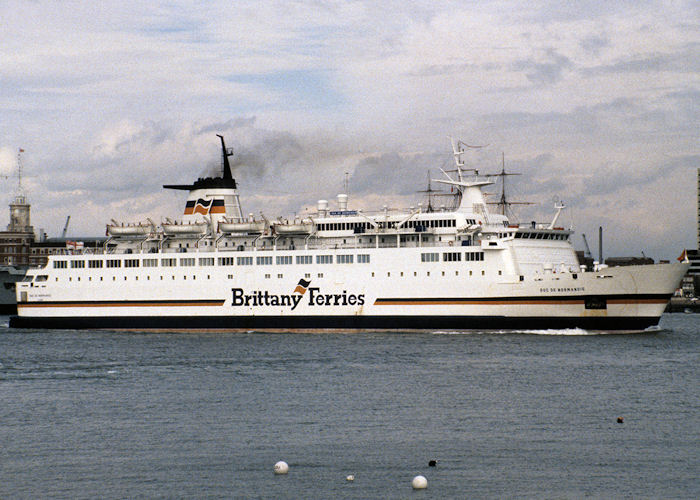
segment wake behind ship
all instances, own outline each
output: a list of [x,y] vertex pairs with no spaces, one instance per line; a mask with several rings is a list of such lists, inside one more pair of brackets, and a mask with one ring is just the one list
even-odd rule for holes
[[385,209],[373,214],[349,208],[348,195],[340,194],[332,210],[327,200],[319,200],[315,214],[290,219],[244,216],[224,137],[220,136],[223,164],[221,177],[199,179],[190,185],[167,185],[163,187],[189,192],[180,221],[124,223],[114,221],[106,226],[109,238],[101,249],[69,256],[52,256],[44,268],[31,270],[17,288],[18,315],[11,318],[11,326],[23,328],[196,329],[332,329],[355,330],[584,328],[592,330],[639,331],[656,324],[688,266],[687,262],[626,267],[580,266],[571,243],[572,231],[556,225],[562,205],[550,223],[513,224],[505,215],[489,212],[482,188],[494,183],[464,166],[462,142],[453,147],[457,176],[436,180],[456,190],[456,206],[435,211],[431,205],[399,211]]

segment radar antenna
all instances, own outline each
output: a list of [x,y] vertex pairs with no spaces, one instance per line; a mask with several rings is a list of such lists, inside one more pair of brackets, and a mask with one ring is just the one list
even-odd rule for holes
[[[459,182],[463,182],[463,170],[467,170],[471,171],[478,176],[479,174],[477,168],[464,168],[465,164],[462,158],[467,149],[481,149],[489,145],[470,145],[460,140],[455,141],[453,137],[448,136],[451,142],[453,151],[453,155],[459,179]],[[443,170],[443,174],[447,175],[447,173]],[[452,179],[448,176],[448,178]]]

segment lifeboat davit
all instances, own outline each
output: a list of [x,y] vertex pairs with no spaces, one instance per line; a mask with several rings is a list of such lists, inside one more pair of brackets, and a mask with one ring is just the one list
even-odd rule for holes
[[154,232],[154,226],[148,223],[137,223],[139,224],[129,223],[125,224],[112,221],[112,224],[108,224],[106,228],[108,236],[143,236]]
[[208,222],[196,222],[194,223],[163,223],[162,226],[164,234],[169,235],[200,235],[206,233],[208,225]]

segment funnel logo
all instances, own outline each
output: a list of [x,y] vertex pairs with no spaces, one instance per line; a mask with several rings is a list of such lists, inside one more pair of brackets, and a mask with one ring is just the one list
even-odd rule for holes
[[214,199],[206,200],[199,198],[201,199],[187,201],[184,215],[191,215],[197,213],[203,215],[221,213],[225,213],[225,205],[223,199]]
[[303,295],[305,294],[311,282],[312,281],[305,281],[304,279],[300,279],[295,289],[294,288],[294,292]]

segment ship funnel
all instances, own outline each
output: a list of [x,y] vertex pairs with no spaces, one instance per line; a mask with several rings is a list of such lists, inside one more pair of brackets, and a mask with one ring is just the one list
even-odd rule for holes
[[339,194],[337,197],[338,206],[341,211],[347,210],[348,202],[348,195],[346,194]]
[[227,149],[225,145],[224,136],[217,134],[221,141],[222,148],[223,164],[223,179],[232,179],[232,175],[229,161],[228,157],[233,155],[233,149]]
[[328,206],[328,201],[326,200],[318,200],[317,204],[317,208],[319,216],[321,217],[325,217],[327,216]]

